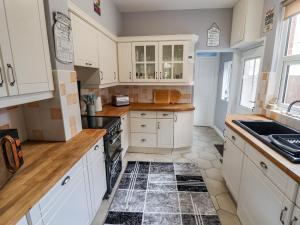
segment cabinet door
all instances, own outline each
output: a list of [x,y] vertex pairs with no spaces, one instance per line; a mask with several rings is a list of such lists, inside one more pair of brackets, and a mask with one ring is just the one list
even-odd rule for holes
[[243,152],[234,145],[230,140],[226,139],[225,142],[224,146],[223,165],[222,163],[223,167],[222,169],[224,178],[229,189],[232,195],[237,202],[238,199],[239,192],[241,177],[241,175],[243,167],[243,162],[244,156]]
[[247,0],[241,0],[234,6],[233,11],[232,27],[231,40],[231,45],[233,45],[243,40],[244,39],[245,29],[246,18],[247,4]]
[[245,157],[240,192],[238,203],[238,215],[243,225],[256,225],[260,224],[269,225],[277,225],[288,224],[293,206],[292,202],[288,200],[266,176],[258,169],[254,163]]
[[119,81],[122,82],[131,82],[133,81],[132,70],[132,48],[131,43],[118,43],[118,54],[119,72]]
[[158,79],[158,43],[152,42],[146,43],[142,42],[140,43],[133,43],[132,46],[133,71],[134,77],[133,75],[133,80],[137,82],[156,82]]
[[105,35],[101,33],[98,34],[99,38],[98,37],[99,45],[99,57],[100,77],[100,83],[102,84],[106,84],[113,83],[117,81],[117,54],[116,43]]
[[28,225],[28,223],[25,215],[16,225]]
[[23,94],[39,92],[53,90],[53,81],[50,60],[45,18],[43,1],[31,0],[24,1],[12,0],[4,0],[7,21],[7,25],[9,33],[11,48],[14,64],[7,65],[7,73],[9,78],[10,86],[18,84],[19,94]]
[[95,29],[90,25],[77,16],[71,13],[72,29],[73,34],[74,56],[74,65],[77,66],[89,67],[94,68],[98,68],[98,38],[96,29]]
[[289,225],[300,225],[300,210],[296,205],[293,210],[293,212],[290,223]]
[[88,164],[89,170],[90,184],[92,196],[92,201],[93,215],[95,215],[99,208],[102,202],[102,200],[107,189],[106,180],[105,160],[104,155],[104,150],[103,143],[102,140],[99,144],[95,145],[95,147],[91,150],[90,151],[88,155]]
[[121,135],[121,144],[123,149],[122,156],[123,157],[124,157],[129,146],[129,135],[130,131],[129,118],[127,113],[126,115],[121,118],[121,128],[123,131]]
[[178,112],[174,113],[174,148],[177,148],[188,147],[192,145],[193,133],[193,111],[189,111],[187,112]]
[[160,148],[173,148],[174,144],[173,146],[174,128],[173,129],[174,124],[173,119],[158,119],[157,122],[157,147]]
[[186,42],[178,41],[180,42],[160,42],[159,45],[159,67],[160,81],[163,82],[184,82],[188,79],[187,68],[187,57],[188,59],[187,51],[187,47],[188,43]]

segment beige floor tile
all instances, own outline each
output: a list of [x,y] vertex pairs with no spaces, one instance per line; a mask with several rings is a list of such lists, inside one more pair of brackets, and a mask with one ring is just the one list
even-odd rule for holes
[[209,193],[214,196],[227,192],[228,192],[228,190],[224,182],[221,182],[210,178],[206,178],[205,181],[206,184],[208,189]]
[[219,181],[224,182],[224,179],[221,173],[221,170],[217,168],[211,168],[206,170],[206,175],[207,173],[208,178],[214,179]]
[[237,210],[236,206],[234,202],[229,194],[230,193],[224,193],[219,195],[218,196],[217,194],[216,199],[220,208],[221,209],[230,213],[235,214],[236,214]]

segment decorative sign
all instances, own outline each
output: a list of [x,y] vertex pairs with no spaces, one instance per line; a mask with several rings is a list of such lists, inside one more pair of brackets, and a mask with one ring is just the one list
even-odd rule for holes
[[63,63],[68,64],[73,62],[73,46],[71,28],[71,21],[69,17],[62,13],[56,11],[55,16],[54,32],[55,48],[56,56],[57,60],[58,60]]
[[274,21],[274,17],[275,11],[274,13],[274,8],[273,8],[269,10],[268,10],[265,15],[264,26],[264,32],[268,32],[272,30],[273,28]]
[[101,15],[101,11],[100,2],[101,4],[100,0],[94,0],[94,10],[100,17]]
[[220,29],[216,23],[213,23],[211,27],[208,29],[207,34],[207,46],[210,47],[216,47],[220,45],[220,31],[221,33]]

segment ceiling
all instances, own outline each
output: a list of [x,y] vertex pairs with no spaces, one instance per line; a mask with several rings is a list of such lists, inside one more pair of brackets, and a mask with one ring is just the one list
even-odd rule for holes
[[149,11],[170,10],[196,9],[219,8],[230,8],[239,0],[112,0],[115,4],[120,12],[138,12]]

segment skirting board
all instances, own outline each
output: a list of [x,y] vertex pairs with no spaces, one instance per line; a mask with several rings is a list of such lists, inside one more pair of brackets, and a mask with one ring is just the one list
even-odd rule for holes
[[219,136],[221,138],[224,140],[223,132],[218,129],[220,128],[217,128],[214,124],[213,128]]

